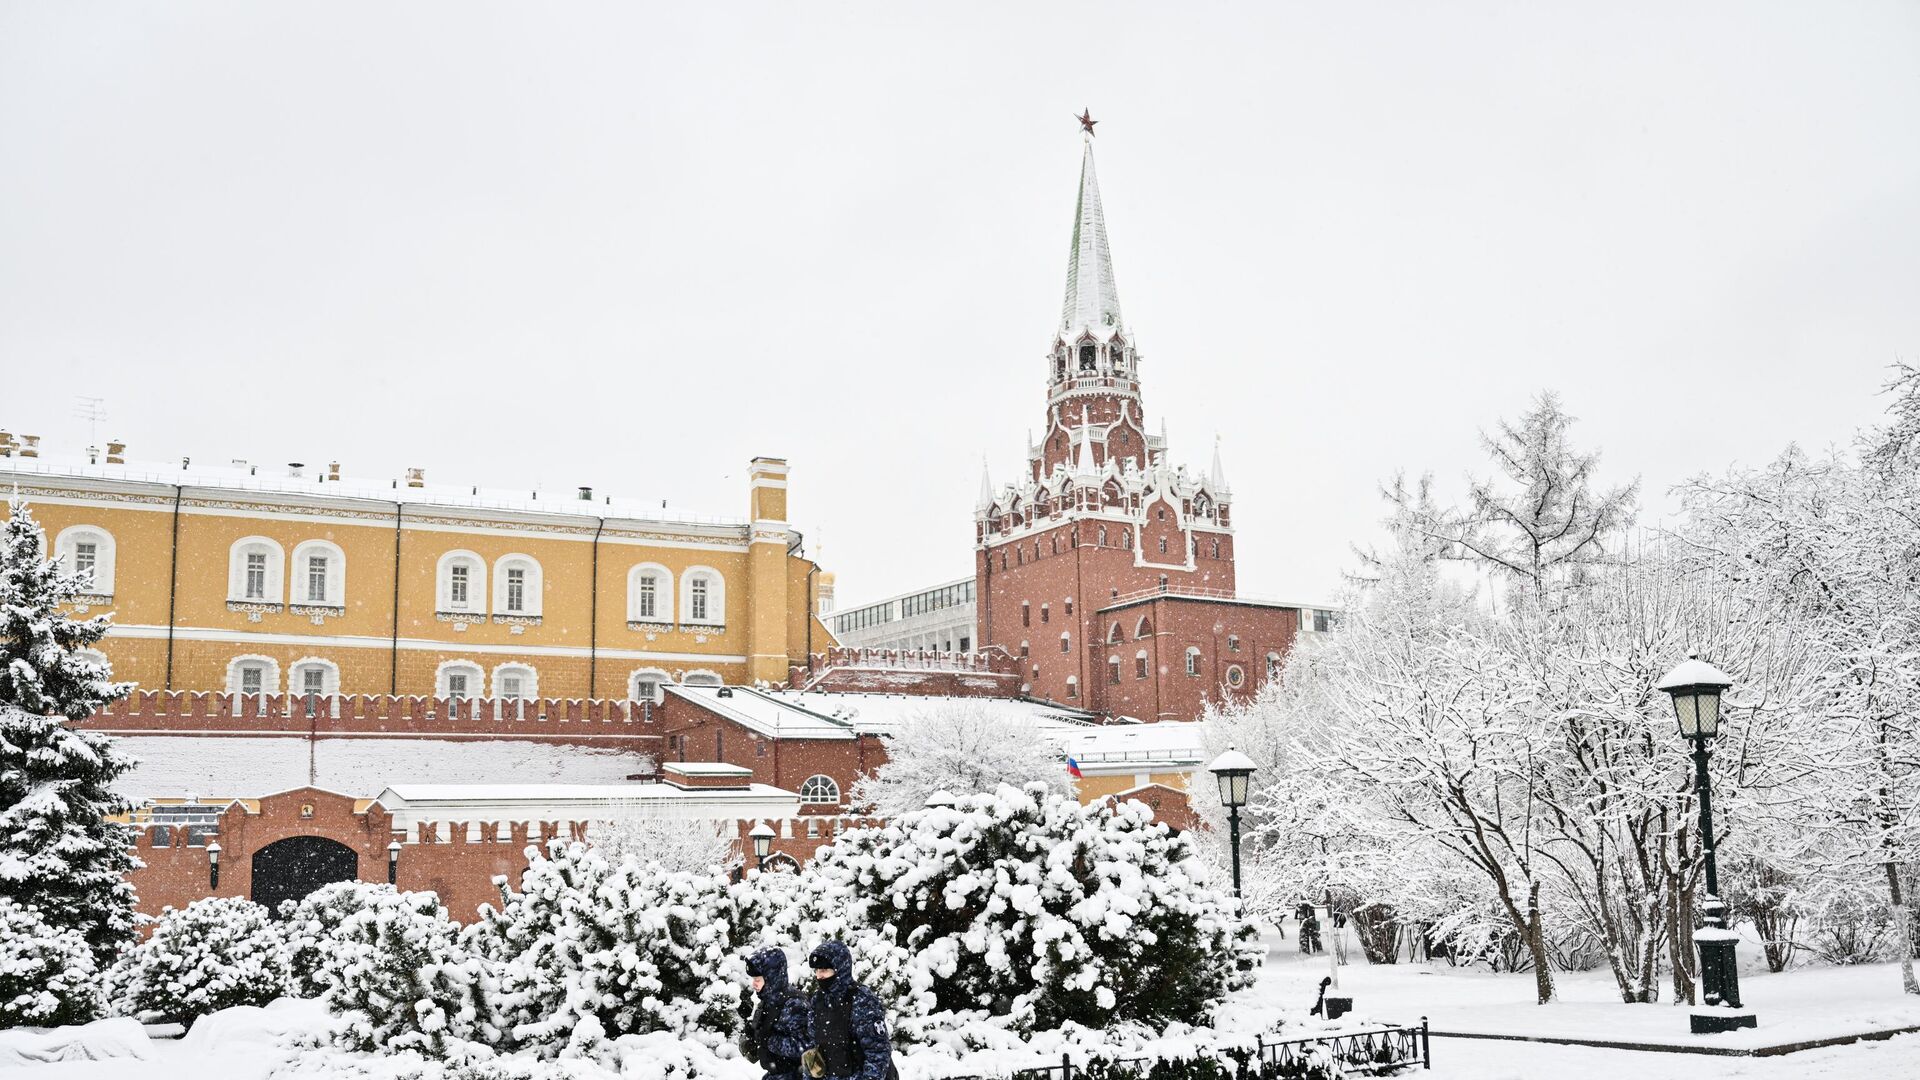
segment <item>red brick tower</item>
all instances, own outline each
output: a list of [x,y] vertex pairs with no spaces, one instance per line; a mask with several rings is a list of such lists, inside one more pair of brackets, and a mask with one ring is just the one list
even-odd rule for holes
[[1236,599],[1229,492],[1216,451],[1204,477],[1171,465],[1164,435],[1149,435],[1142,401],[1138,342],[1122,318],[1089,135],[1085,144],[1062,316],[1047,358],[1046,423],[1040,443],[1030,447],[1020,482],[996,488],[984,474],[975,516],[979,642],[1020,654],[1028,693],[1036,697],[1141,719],[1191,718],[1206,699],[1249,690],[1267,673],[1267,654],[1283,655],[1298,625],[1298,609]]

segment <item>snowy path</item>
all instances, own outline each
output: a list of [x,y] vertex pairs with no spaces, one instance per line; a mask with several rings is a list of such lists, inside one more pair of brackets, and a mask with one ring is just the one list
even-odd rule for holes
[[1708,1080],[1712,1078],[1754,1078],[1760,1080],[1892,1080],[1920,1076],[1920,1035],[1906,1035],[1882,1042],[1865,1042],[1768,1058],[1714,1057],[1686,1054],[1604,1050],[1581,1047],[1485,1040],[1433,1039],[1435,1066],[1430,1072],[1408,1072],[1409,1077],[1431,1076],[1436,1080],[1579,1080],[1630,1077],[1634,1080]]

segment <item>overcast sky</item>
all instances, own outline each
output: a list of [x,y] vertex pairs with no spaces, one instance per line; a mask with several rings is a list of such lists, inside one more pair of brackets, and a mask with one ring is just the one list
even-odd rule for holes
[[1059,314],[1081,143],[1071,114],[1090,107],[1122,305],[1142,347],[1148,423],[1166,419],[1176,459],[1204,469],[1217,432],[1235,493],[1242,592],[1286,598],[1328,597],[1382,514],[1376,484],[1398,469],[1435,472],[1450,494],[1481,464],[1476,432],[1556,388],[1614,479],[1642,477],[1651,513],[1686,475],[1772,456],[1790,441],[1826,447],[1876,418],[1887,364],[1920,358],[1920,6],[1912,3],[1115,5],[691,4],[0,3],[0,426],[76,450],[88,437],[72,396],[101,395],[134,457],[325,461],[383,480],[417,464],[445,482],[596,488],[744,516],[746,460],[759,453],[791,459],[793,516],[839,576],[843,604],[968,573],[981,455],[1009,480],[1043,411],[1044,353]]

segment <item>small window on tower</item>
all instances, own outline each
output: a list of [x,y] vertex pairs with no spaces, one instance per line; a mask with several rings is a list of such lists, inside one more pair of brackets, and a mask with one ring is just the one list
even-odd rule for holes
[[1091,343],[1085,343],[1080,346],[1079,367],[1080,372],[1092,372],[1096,370],[1097,362],[1097,347]]
[[1111,684],[1119,684],[1121,680],[1122,663],[1119,657],[1114,657],[1109,660],[1109,680]]

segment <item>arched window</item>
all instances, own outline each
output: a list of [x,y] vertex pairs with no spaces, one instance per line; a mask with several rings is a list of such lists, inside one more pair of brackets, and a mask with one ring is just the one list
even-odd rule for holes
[[279,663],[270,657],[255,655],[244,655],[232,658],[227,668],[227,692],[231,694],[245,694],[254,695],[279,693]]
[[685,571],[681,578],[681,622],[687,624],[721,626],[725,625],[725,584],[722,575],[712,567],[696,566]]
[[1270,680],[1277,678],[1280,673],[1282,665],[1282,658],[1278,652],[1269,652],[1266,657],[1266,678]]
[[1123,373],[1126,369],[1126,356],[1123,344],[1117,339],[1109,344],[1109,360],[1111,368],[1117,373]]
[[510,662],[498,665],[492,673],[493,697],[507,701],[523,701],[535,699],[539,696],[537,670],[524,663]]
[[1152,631],[1148,617],[1142,614],[1136,625],[1134,636],[1135,640],[1143,640],[1151,636]]
[[669,673],[655,668],[645,668],[633,672],[629,678],[629,696],[632,701],[647,701],[657,704],[663,700],[664,694],[662,687],[672,681]]
[[487,610],[486,564],[474,551],[454,550],[444,554],[438,562],[436,608],[438,612],[485,614]]
[[1069,632],[1062,632],[1060,636],[1060,650],[1063,654],[1071,652],[1071,641]]
[[82,590],[85,595],[111,596],[114,592],[116,554],[114,539],[105,529],[90,525],[75,525],[61,531],[56,538],[54,548],[57,557],[63,560],[63,567],[70,572],[91,573],[91,583]]
[[1149,658],[1146,650],[1139,650],[1136,655],[1136,679],[1146,679],[1149,674]]
[[1119,684],[1121,680],[1122,663],[1120,657],[1116,656],[1110,658],[1108,663],[1109,673],[1109,680],[1111,684]]
[[539,617],[542,611],[543,579],[540,564],[530,556],[519,554],[509,554],[498,559],[494,567],[493,611],[496,615]]
[[297,545],[293,554],[292,564],[294,571],[293,604],[344,607],[345,554],[337,545],[325,540],[309,540]]
[[1097,366],[1097,346],[1090,341],[1082,343],[1079,347],[1079,371],[1083,373],[1091,373],[1095,371]]
[[1098,546],[1103,547],[1107,546],[1108,541],[1107,536],[1107,530],[1105,525],[1099,525],[1097,534]]
[[1229,651],[1236,652],[1240,652],[1240,639],[1235,635],[1229,635],[1227,639],[1227,644]]
[[1070,699],[1076,699],[1079,697],[1077,676],[1069,676],[1066,681],[1066,697]]
[[685,674],[682,680],[683,686],[716,687],[723,686],[724,682],[719,674],[705,669],[699,669]]
[[1022,601],[1021,606],[1021,622],[1022,626],[1031,626],[1031,606],[1029,601]]
[[338,665],[330,661],[314,657],[306,657],[295,662],[289,669],[288,693],[297,697],[311,696],[318,697],[334,696],[340,692],[340,678]]
[[804,781],[799,790],[800,801],[804,804],[837,804],[840,800],[840,790],[836,780],[823,774],[815,774]]
[[628,577],[628,622],[672,622],[674,588],[672,572],[662,565],[651,563],[643,563],[632,567]]
[[1189,647],[1186,651],[1186,674],[1195,677],[1200,675],[1201,650],[1197,647]]
[[457,701],[483,696],[485,673],[477,663],[461,660],[450,660],[439,664],[436,674],[436,697]]
[[1118,643],[1123,640],[1122,630],[1120,625],[1117,621],[1111,626],[1107,641],[1109,644]]
[[88,648],[74,650],[75,656],[92,662],[100,666],[100,678],[111,678],[112,665],[106,654],[97,649]]
[[230,550],[229,601],[263,604],[280,604],[284,595],[283,579],[284,551],[278,543],[265,537],[254,536],[235,541]]
[[777,852],[770,856],[765,863],[765,870],[773,872],[796,873],[800,870],[799,862],[790,855],[783,852]]

